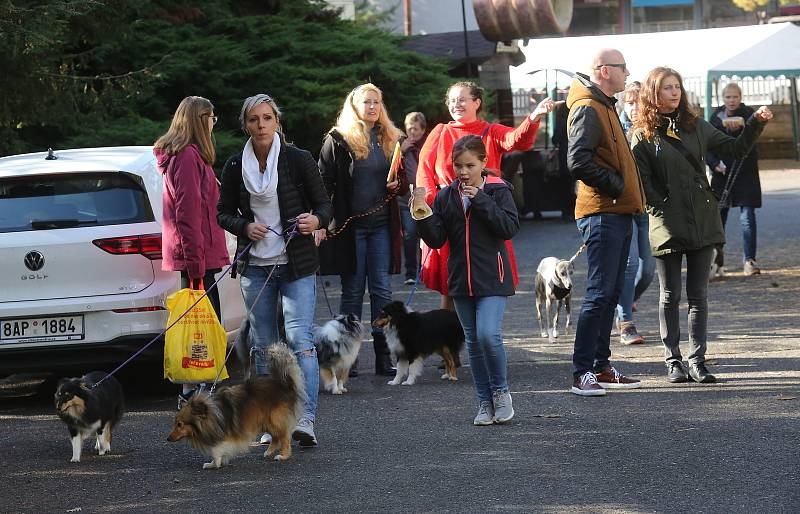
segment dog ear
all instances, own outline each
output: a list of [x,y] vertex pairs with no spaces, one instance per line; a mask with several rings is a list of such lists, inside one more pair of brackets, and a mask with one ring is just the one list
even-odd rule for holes
[[203,401],[190,401],[189,403],[191,410],[192,414],[200,418],[204,418],[208,416],[208,405]]
[[79,384],[81,389],[82,389],[89,392],[90,388],[86,382],[82,380],[81,380]]

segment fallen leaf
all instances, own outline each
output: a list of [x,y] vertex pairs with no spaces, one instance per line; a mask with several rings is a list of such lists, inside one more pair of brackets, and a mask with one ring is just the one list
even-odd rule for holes
[[785,396],[779,396],[778,395],[777,400],[793,400],[797,399],[797,397]]

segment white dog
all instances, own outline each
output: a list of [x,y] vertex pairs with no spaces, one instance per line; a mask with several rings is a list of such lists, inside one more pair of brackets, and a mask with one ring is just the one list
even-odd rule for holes
[[[571,322],[571,301],[572,277],[574,270],[574,261],[587,246],[583,245],[573,257],[568,260],[564,260],[553,257],[547,257],[541,260],[537,268],[537,273],[535,279],[535,299],[537,316],[542,337],[547,337],[552,344],[559,335],[559,318],[561,306],[565,306],[566,316],[566,321],[564,329],[566,335]],[[545,303],[545,322],[543,325],[541,307],[541,303]],[[552,330],[549,326],[551,317],[551,306],[556,303],[552,321]]]

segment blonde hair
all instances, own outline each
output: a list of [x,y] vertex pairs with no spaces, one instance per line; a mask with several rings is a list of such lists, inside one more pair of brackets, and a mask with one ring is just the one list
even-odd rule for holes
[[197,145],[202,159],[209,165],[213,164],[216,158],[215,149],[206,117],[213,115],[214,109],[213,104],[205,98],[197,96],[190,96],[183,99],[177,108],[167,132],[156,140],[154,148],[163,150],[170,155],[175,155],[191,144]]
[[734,82],[729,82],[722,90],[721,94],[724,96],[728,90],[735,90],[738,94],[741,99],[742,95],[742,91],[741,88],[738,83]]
[[387,158],[392,154],[395,144],[403,133],[396,127],[388,116],[382,97],[382,92],[378,87],[370,83],[366,83],[355,88],[348,94],[333,129],[341,135],[355,155],[356,159],[362,160],[368,158],[370,135],[366,125],[359,117],[355,105],[366,93],[371,91],[377,93],[381,103],[381,107],[376,127],[378,127],[378,140]]

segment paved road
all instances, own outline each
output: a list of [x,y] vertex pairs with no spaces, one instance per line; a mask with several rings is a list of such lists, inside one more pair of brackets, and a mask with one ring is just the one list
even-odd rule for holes
[[[458,383],[441,383],[431,359],[421,382],[412,387],[390,387],[369,372],[372,351],[365,345],[361,363],[362,375],[351,383],[350,392],[342,397],[321,396],[317,430],[321,445],[314,450],[298,451],[285,464],[264,460],[256,449],[220,471],[201,471],[202,457],[188,446],[165,441],[174,415],[174,387],[142,387],[143,380],[125,379],[129,410],[114,438],[114,453],[102,458],[85,453],[84,462],[71,465],[68,436],[48,401],[32,399],[3,400],[0,404],[0,512],[378,512],[702,512],[797,512],[800,504],[798,430],[800,419],[800,333],[796,316],[800,295],[797,207],[800,196],[800,170],[778,168],[764,173],[765,207],[758,212],[761,276],[745,277],[740,272],[741,245],[736,215],[729,224],[728,261],[735,266],[728,278],[710,285],[710,369],[722,380],[717,385],[669,384],[664,380],[663,352],[657,341],[657,283],[640,300],[637,322],[648,343],[632,349],[613,342],[614,361],[622,370],[643,380],[642,390],[612,393],[603,398],[581,398],[568,394],[572,340],[568,336],[551,345],[536,335],[532,293],[533,274],[539,259],[547,255],[570,256],[580,244],[574,225],[554,220],[526,223],[515,242],[521,267],[522,290],[509,302],[505,325],[510,381],[518,416],[506,426],[472,427],[475,403],[468,367],[460,369]],[[436,296],[422,291],[415,296],[416,309],[434,307]],[[576,291],[585,289],[585,260],[577,260]],[[321,294],[317,304],[320,321],[328,316]],[[409,288],[397,284],[396,298],[405,299]],[[336,279],[327,290],[337,299]]]

